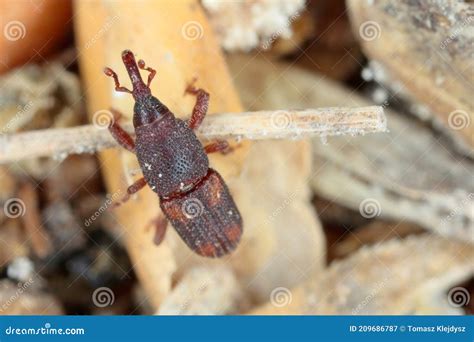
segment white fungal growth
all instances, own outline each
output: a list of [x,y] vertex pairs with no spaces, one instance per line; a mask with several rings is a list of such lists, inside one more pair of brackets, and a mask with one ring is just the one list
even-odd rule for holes
[[291,24],[300,17],[300,12],[305,8],[305,0],[291,0],[293,1],[282,0],[226,1],[214,0],[202,0],[202,4],[209,14],[211,22],[219,36],[223,48],[229,51],[248,51],[261,45],[265,50],[270,47],[276,39],[280,37],[285,38],[290,38],[292,34]]

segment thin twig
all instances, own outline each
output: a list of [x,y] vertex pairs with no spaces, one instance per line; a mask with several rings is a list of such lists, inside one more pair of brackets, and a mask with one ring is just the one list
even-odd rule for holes
[[[220,139],[250,139],[254,140],[271,139],[294,139],[312,136],[359,135],[370,133],[386,131],[386,120],[382,107],[371,106],[357,108],[341,107],[299,110],[287,110],[216,114],[208,116],[196,133],[200,138],[209,140]],[[31,158],[49,156],[61,159],[70,154],[91,153],[117,145],[104,125],[98,123],[73,128],[40,130],[0,136],[0,164]],[[133,128],[130,123],[123,123],[124,129],[133,134]]]

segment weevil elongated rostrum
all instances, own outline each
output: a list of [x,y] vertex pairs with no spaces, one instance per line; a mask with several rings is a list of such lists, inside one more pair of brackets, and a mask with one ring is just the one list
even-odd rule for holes
[[[111,121],[109,128],[112,135],[122,147],[136,154],[143,176],[127,189],[127,195],[121,202],[128,200],[131,195],[148,185],[160,197],[160,206],[164,215],[156,220],[156,235],[155,242],[159,243],[163,239],[168,219],[188,246],[198,254],[207,257],[220,257],[233,251],[238,244],[242,233],[242,218],[226,185],[221,176],[214,170],[209,167],[208,153],[228,151],[229,147],[226,141],[217,141],[203,147],[193,131],[202,123],[208,108],[209,94],[202,89],[197,89],[192,83],[186,88],[185,92],[197,96],[196,104],[188,121],[184,121],[175,117],[169,109],[151,94],[150,85],[156,73],[154,69],[145,66],[144,60],[136,61],[132,52],[126,49],[122,54],[122,59],[133,85],[132,91],[121,86],[116,73],[111,68],[105,68],[104,73],[114,79],[116,91],[131,93],[135,99],[133,122],[136,135],[135,141],[119,124],[117,119]],[[149,71],[147,85],[143,82],[139,69]],[[121,115],[117,111],[112,110],[116,119]]]

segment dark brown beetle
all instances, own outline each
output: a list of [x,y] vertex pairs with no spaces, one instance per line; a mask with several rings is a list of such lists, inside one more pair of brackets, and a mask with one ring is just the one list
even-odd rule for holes
[[[157,193],[160,199],[160,206],[166,218],[162,217],[156,220],[157,231],[155,240],[158,244],[163,239],[168,219],[188,246],[199,255],[210,257],[220,257],[236,249],[242,233],[242,219],[230,193],[221,176],[214,170],[209,167],[208,153],[229,151],[229,146],[226,141],[217,141],[203,147],[193,131],[202,123],[208,108],[209,94],[202,89],[197,89],[191,83],[185,91],[198,97],[189,122],[177,119],[169,109],[151,94],[150,84],[156,73],[154,69],[145,66],[144,60],[139,60],[137,65],[132,51],[126,50],[122,54],[122,58],[133,85],[132,91],[120,85],[117,74],[111,68],[105,68],[104,73],[114,79],[116,91],[131,93],[135,100],[133,120],[136,136],[136,141],[113,119],[108,128],[119,144],[136,155],[144,177],[138,180],[127,189],[127,195],[122,202],[148,184],[153,191]],[[141,77],[139,68],[150,72],[146,86]],[[117,111],[112,110],[116,119],[121,115]]]

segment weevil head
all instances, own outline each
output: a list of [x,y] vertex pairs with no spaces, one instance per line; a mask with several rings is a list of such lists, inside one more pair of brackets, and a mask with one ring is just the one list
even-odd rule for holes
[[124,50],[122,53],[122,59],[131,80],[133,87],[132,94],[136,101],[141,98],[147,97],[151,95],[151,91],[149,87],[143,82],[138,66],[133,53],[129,50]]
[[145,125],[150,124],[157,120],[162,118],[166,115],[171,113],[167,107],[163,104],[155,97],[150,94],[150,95],[146,97],[142,97],[136,100],[134,107],[134,111],[133,122],[135,128]]
[[134,54],[129,50],[124,50],[122,53],[122,59],[131,80],[133,87],[132,94],[135,100],[133,121],[135,128],[151,123],[158,119],[163,117],[165,114],[170,113],[167,107],[162,104],[158,99],[151,94],[151,90],[143,81]]

